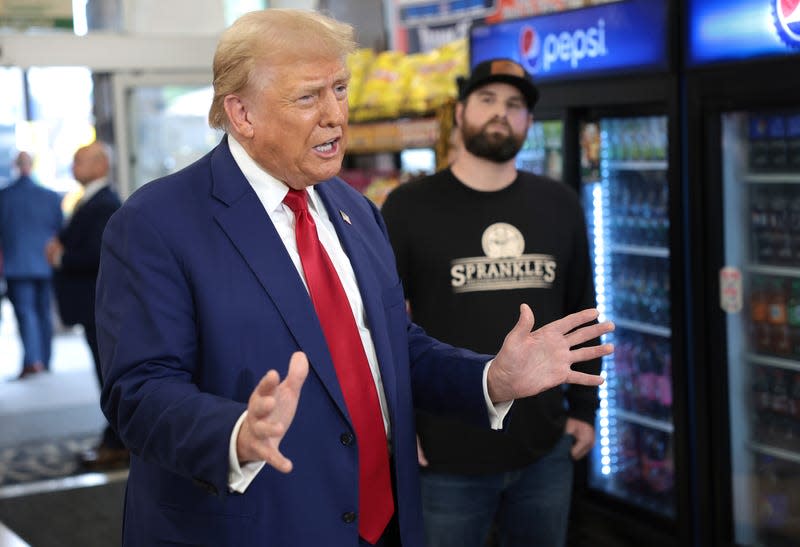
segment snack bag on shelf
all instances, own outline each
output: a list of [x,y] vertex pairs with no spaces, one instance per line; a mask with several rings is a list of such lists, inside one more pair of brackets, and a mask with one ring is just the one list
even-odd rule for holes
[[367,48],[361,48],[347,56],[346,63],[351,75],[348,93],[349,108],[352,111],[359,109],[361,92],[368,72],[376,56],[374,50]]
[[466,39],[460,39],[442,46],[429,52],[417,55],[407,90],[404,110],[410,113],[423,114],[437,109],[448,101],[457,97],[457,91],[456,78],[461,75],[466,75],[468,71],[467,48]]
[[377,55],[369,70],[361,89],[358,107],[351,114],[351,120],[356,121],[396,117],[399,113],[403,94],[405,90],[401,77],[405,54],[399,51],[386,51]]

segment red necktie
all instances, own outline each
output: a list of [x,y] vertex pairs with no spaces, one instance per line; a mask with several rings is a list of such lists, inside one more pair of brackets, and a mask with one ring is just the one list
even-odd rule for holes
[[315,224],[308,210],[307,192],[290,189],[283,202],[296,214],[295,232],[298,249],[309,292],[323,330],[356,435],[359,463],[359,535],[371,543],[377,542],[387,525],[394,511],[394,505],[391,484],[387,440],[376,387],[350,305],[342,284],[330,259],[319,240]]

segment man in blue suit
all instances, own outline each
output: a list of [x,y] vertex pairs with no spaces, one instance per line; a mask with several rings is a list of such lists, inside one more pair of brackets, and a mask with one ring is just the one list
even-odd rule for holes
[[[77,149],[72,166],[73,175],[83,188],[83,193],[66,225],[47,243],[46,252],[48,262],[55,268],[54,284],[61,321],[68,325],[81,324],[91,353],[99,386],[102,382],[95,323],[95,288],[99,266],[102,235],[109,218],[121,205],[119,197],[111,187],[108,177],[111,163],[111,148],[100,140]],[[95,447],[79,455],[81,465],[91,470],[107,470],[128,465],[128,452],[112,428],[106,425],[100,443]]]
[[[208,120],[228,134],[214,150],[184,170],[148,184],[132,195],[112,218],[105,231],[97,289],[98,335],[104,378],[101,406],[132,453],[126,495],[123,545],[134,546],[166,544],[225,546],[338,547],[368,545],[422,547],[423,537],[414,422],[414,406],[499,429],[515,397],[530,395],[564,382],[598,385],[602,378],[573,371],[570,364],[611,353],[608,344],[571,349],[610,330],[614,325],[594,322],[597,310],[584,310],[532,331],[534,317],[527,305],[520,306],[520,318],[496,356],[480,355],[439,343],[409,321],[391,247],[378,209],[338,178],[347,140],[349,74],[344,61],[355,46],[352,27],[310,11],[270,9],[246,14],[221,36],[214,59],[214,97]],[[359,353],[367,363],[368,387],[381,421],[379,439],[360,434],[364,409],[352,403],[354,374],[342,374],[341,350]],[[357,342],[344,346],[332,335],[329,310],[319,303],[335,294],[346,294],[347,309],[333,320],[333,327],[357,330]],[[323,295],[317,282],[321,269],[336,270]],[[363,473],[368,461],[382,467],[372,476]],[[367,502],[380,489],[380,510]],[[384,461],[370,459],[382,450]]]
[[37,184],[31,177],[33,158],[26,152],[20,152],[15,161],[20,176],[10,185],[0,191],[0,248],[2,248],[8,297],[13,306],[23,347],[23,361],[20,379],[48,370],[51,356],[53,329],[51,310],[52,288],[52,270],[45,257],[44,249],[47,241],[60,229],[63,218],[61,207],[61,197],[57,193]]

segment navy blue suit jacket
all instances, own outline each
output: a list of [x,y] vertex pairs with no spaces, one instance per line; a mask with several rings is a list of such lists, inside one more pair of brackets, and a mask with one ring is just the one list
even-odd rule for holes
[[31,178],[24,176],[0,191],[0,247],[3,253],[3,272],[6,278],[50,279],[52,270],[46,259],[44,250],[46,242],[56,235],[62,224],[61,198],[59,194],[35,183]]
[[76,209],[66,226],[61,230],[58,236],[64,247],[61,264],[56,273],[54,283],[60,317],[63,323],[70,325],[78,323],[90,326],[94,324],[95,286],[99,266],[102,235],[109,218],[120,206],[120,199],[107,185],[101,189]]
[[[358,509],[358,467],[356,445],[342,443],[342,434],[354,432],[313,305],[293,263],[260,201],[232,158],[226,139],[212,152],[180,172],[148,184],[135,193],[111,219],[105,232],[97,290],[97,323],[104,378],[101,406],[133,454],[126,492],[124,544],[137,546],[162,544],[279,547],[358,546],[357,522],[346,522],[342,515]],[[399,525],[404,547],[422,547],[423,540],[413,406],[462,417],[489,427],[480,379],[487,356],[456,349],[432,339],[408,319],[393,254],[379,212],[367,199],[337,178],[316,186],[356,274],[379,362],[389,410]],[[231,432],[257,382],[272,367],[284,377],[292,352],[305,351],[311,365],[294,420],[280,447],[295,465],[288,475],[265,466],[243,495],[227,490],[228,449]]]

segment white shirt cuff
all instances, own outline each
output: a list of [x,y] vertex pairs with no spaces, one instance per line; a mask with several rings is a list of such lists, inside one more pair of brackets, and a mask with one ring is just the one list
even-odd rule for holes
[[503,421],[513,405],[514,400],[494,404],[491,400],[488,391],[488,371],[493,362],[492,358],[485,366],[483,373],[483,389],[485,401],[487,407],[491,430],[501,430],[503,427]]
[[240,429],[247,414],[247,409],[239,418],[234,426],[229,443],[229,460],[228,483],[229,490],[233,492],[244,493],[245,491],[266,463],[261,461],[250,462],[240,467],[236,448],[237,440]]

